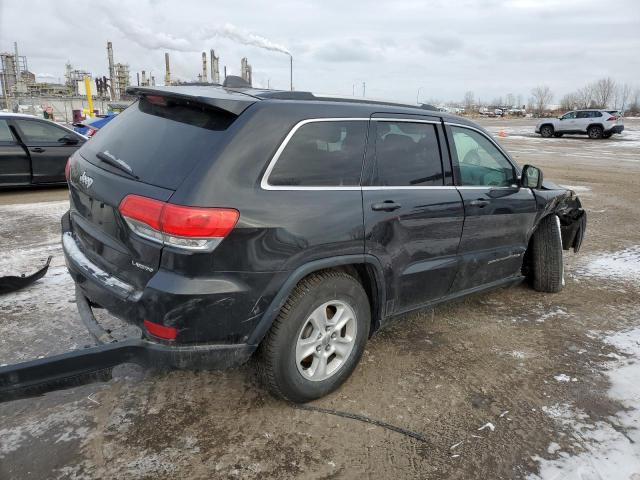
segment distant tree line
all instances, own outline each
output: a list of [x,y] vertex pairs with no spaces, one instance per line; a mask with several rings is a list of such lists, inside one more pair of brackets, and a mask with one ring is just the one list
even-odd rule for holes
[[612,108],[623,112],[628,111],[634,114],[640,113],[640,88],[632,89],[631,85],[624,83],[617,84],[612,78],[608,77],[586,85],[578,90],[564,96],[561,100],[560,104],[562,109],[567,110],[582,108]]
[[[640,114],[640,88],[633,88],[629,83],[617,83],[611,77],[606,77],[586,85],[576,91],[563,96],[560,102],[560,109],[564,111],[585,108],[612,108],[628,114],[636,115]],[[494,99],[491,104],[476,99],[473,91],[466,91],[461,104],[467,114],[476,112],[481,108],[490,105],[497,107],[523,108],[524,106],[521,95],[516,96],[510,93],[505,96]],[[548,110],[554,97],[553,93],[550,87],[546,85],[539,85],[532,89],[526,105],[526,110],[537,115],[541,115]],[[438,104],[438,100],[432,100],[434,105]],[[457,104],[450,101],[451,105]]]

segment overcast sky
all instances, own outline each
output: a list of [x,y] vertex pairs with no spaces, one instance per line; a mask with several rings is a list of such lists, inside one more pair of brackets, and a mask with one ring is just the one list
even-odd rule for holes
[[286,89],[289,85],[289,56],[276,50],[290,50],[294,60],[294,87],[299,90],[348,95],[362,95],[362,82],[366,82],[366,96],[414,102],[419,89],[420,100],[461,100],[466,90],[473,90],[477,98],[488,101],[507,94],[522,95],[525,102],[532,87],[542,84],[550,85],[558,102],[561,96],[605,75],[640,88],[640,0],[562,0],[372,1],[350,0],[248,2],[243,0],[209,2],[157,0],[77,2],[69,1],[0,0],[0,51],[13,50],[13,41],[18,41],[20,54],[28,57],[29,68],[42,82],[63,77],[66,61],[95,75],[108,75],[106,41],[113,41],[115,61],[130,64],[134,84],[136,71],[151,71],[160,85],[164,78],[164,51],[170,52],[173,76],[193,80],[201,70],[201,52],[214,47],[230,74],[239,74],[241,56],[246,56],[253,67],[254,85]]

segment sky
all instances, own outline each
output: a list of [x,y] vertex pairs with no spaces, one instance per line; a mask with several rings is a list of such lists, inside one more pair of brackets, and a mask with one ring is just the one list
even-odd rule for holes
[[359,0],[280,0],[253,2],[242,0],[209,2],[158,0],[80,2],[74,1],[0,0],[0,51],[13,51],[13,42],[18,41],[20,55],[27,55],[29,68],[42,81],[63,80],[65,62],[99,75],[108,75],[106,41],[113,41],[115,62],[129,63],[134,84],[136,71],[152,72],[158,85],[164,81],[164,53],[169,51],[173,77],[193,81],[201,70],[201,52],[215,49],[228,73],[239,75],[241,58],[246,56],[253,68],[254,86],[289,89],[289,56],[282,51],[289,51],[293,57],[294,89],[348,96],[362,96],[364,83],[366,96],[406,102],[462,100],[466,91],[473,91],[476,98],[488,102],[511,93],[526,101],[535,85],[550,85],[556,103],[562,96],[604,76],[640,88],[640,0],[561,0],[405,0],[382,2]]

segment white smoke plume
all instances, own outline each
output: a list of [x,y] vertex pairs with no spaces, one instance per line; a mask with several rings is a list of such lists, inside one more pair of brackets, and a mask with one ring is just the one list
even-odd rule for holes
[[220,27],[211,27],[204,30],[201,34],[204,40],[208,40],[214,37],[223,37],[241,44],[254,46],[260,48],[285,54],[291,56],[291,54],[287,48],[283,46],[272,42],[266,38],[252,33],[248,31],[235,26],[229,23],[227,23]]
[[151,29],[148,27],[128,18],[112,18],[111,24],[117,29],[126,37],[137,44],[145,48],[152,49],[164,49],[188,52],[192,52],[197,51],[192,42],[185,38],[177,37],[171,34]]
[[219,26],[209,26],[184,36],[179,36],[154,29],[111,11],[104,9],[105,17],[109,18],[109,23],[127,38],[142,47],[149,49],[161,49],[188,52],[200,52],[211,39],[218,37],[225,38],[237,43],[291,55],[287,48],[271,41],[264,37],[252,33],[229,23]]

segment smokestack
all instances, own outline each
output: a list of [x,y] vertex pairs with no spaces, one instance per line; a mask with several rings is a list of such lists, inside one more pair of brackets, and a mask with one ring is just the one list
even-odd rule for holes
[[252,83],[252,68],[248,61],[246,57],[245,57],[241,59],[241,78],[242,78],[251,85]]
[[154,88],[156,84],[155,83],[155,76],[151,76],[150,79],[151,77],[151,86],[154,86]]
[[115,87],[114,89],[115,79],[114,62],[113,53],[112,42],[108,41],[107,44],[108,59],[109,75],[109,86],[111,99],[115,100],[119,100],[119,98],[116,98]]
[[147,85],[146,76],[146,72],[143,70],[142,69],[141,76],[141,85],[144,86],[149,86]]
[[169,58],[169,54],[167,51],[165,54],[165,78],[164,82],[166,86],[171,85],[170,66]]
[[219,57],[216,57],[213,48],[210,51],[210,57],[211,79],[213,83],[220,83],[219,66]]
[[203,82],[207,82],[207,57],[206,52],[202,52],[202,80]]
[[137,80],[137,86],[140,86],[140,76],[139,72],[136,72]]
[[225,64],[224,69],[224,78],[226,81],[227,75],[227,68]]

